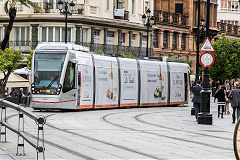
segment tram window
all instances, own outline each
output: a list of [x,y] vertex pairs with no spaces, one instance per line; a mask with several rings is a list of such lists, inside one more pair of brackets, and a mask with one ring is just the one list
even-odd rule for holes
[[64,80],[63,89],[63,93],[65,93],[75,88],[75,64],[71,62],[68,62],[68,66],[67,67],[65,76]]

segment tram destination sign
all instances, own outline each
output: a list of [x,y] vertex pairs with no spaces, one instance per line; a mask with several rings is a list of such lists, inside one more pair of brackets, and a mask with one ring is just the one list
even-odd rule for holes
[[215,60],[214,55],[210,52],[205,52],[201,54],[199,58],[200,64],[204,67],[208,67],[212,66]]

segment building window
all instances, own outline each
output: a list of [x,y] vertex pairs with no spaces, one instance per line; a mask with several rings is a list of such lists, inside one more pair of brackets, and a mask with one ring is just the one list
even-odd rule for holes
[[[42,27],[42,42],[65,42],[65,28],[63,27]],[[70,42],[71,42],[71,37],[72,37],[71,33],[72,29],[70,28],[68,28],[67,31],[67,41]]]
[[109,10],[110,9],[109,0],[106,0],[106,6],[107,4],[106,9],[107,10]]
[[164,31],[163,36],[163,48],[166,49],[168,48],[168,32],[166,31]]
[[21,42],[22,44],[26,42],[30,43],[29,42],[29,37],[30,37],[29,35],[30,31],[30,27],[14,27],[14,41],[16,45],[19,45]]
[[132,14],[135,14],[135,0],[132,0]]
[[142,47],[146,48],[147,46],[147,37],[148,36],[144,35],[142,37]]
[[110,31],[108,31],[107,34],[107,40],[106,44],[113,45],[114,43],[114,32]]
[[185,48],[185,44],[186,36],[185,34],[182,34],[181,44],[181,48],[184,52]]
[[50,8],[48,9],[53,9],[53,8],[54,4],[53,6],[54,2],[53,0],[43,0],[43,9]]
[[239,4],[238,0],[221,0],[221,10],[230,11],[239,11]]
[[121,38],[121,44],[124,45],[125,45],[125,39],[126,33],[122,33]]
[[16,7],[16,9],[18,13],[23,12],[23,9],[22,4],[18,4]]
[[183,4],[181,3],[182,4],[176,3],[175,6],[175,13],[183,14]]
[[82,42],[85,43],[87,42],[88,38],[88,28],[83,28],[82,37]]
[[95,44],[99,44],[100,42],[100,30],[94,30],[94,42]]
[[172,49],[175,50],[177,49],[177,33],[175,31],[172,36]]
[[30,42],[30,27],[15,27],[13,28],[14,34],[13,32],[14,36],[14,40],[11,44],[15,50],[29,50]]
[[2,41],[3,32],[3,28],[1,26],[0,28],[0,41]]

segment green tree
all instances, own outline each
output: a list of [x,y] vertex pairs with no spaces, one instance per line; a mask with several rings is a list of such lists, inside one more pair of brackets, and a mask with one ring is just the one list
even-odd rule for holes
[[238,40],[232,40],[228,39],[225,35],[222,35],[222,38],[217,40],[213,43],[213,47],[215,48],[215,52],[213,53],[215,58],[215,61],[212,67],[210,67],[210,75],[213,80],[217,80],[222,81],[229,79],[239,78],[240,76],[240,41]]
[[9,19],[10,17],[9,22],[7,28],[5,32],[4,38],[1,44],[1,49],[4,50],[5,50],[7,43],[9,40],[10,33],[12,29],[13,25],[16,15],[16,7],[18,3],[19,5],[19,3],[29,8],[31,7],[37,12],[42,13],[41,7],[38,6],[38,4],[29,0],[6,0],[4,4],[4,9],[6,13],[7,15],[8,13]]
[[27,66],[27,67],[30,71],[31,69],[32,56],[34,51],[35,50],[30,50],[30,53],[27,57],[28,61],[26,62]]
[[4,94],[7,81],[8,81],[9,76],[12,72],[12,71],[18,67],[18,62],[23,59],[23,56],[21,51],[19,50],[14,51],[13,52],[12,47],[4,50],[5,51],[0,50],[0,72],[4,73],[3,74],[3,77],[1,77],[0,82],[0,98],[2,98]]

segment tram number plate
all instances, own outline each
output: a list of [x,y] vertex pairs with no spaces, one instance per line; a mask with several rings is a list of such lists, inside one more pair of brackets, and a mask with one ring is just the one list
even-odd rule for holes
[[40,90],[40,92],[45,92],[49,93],[51,91],[49,90]]

